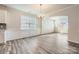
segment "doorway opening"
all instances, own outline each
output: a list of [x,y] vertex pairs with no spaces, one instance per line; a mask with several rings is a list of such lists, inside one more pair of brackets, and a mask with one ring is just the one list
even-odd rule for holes
[[50,32],[55,33],[59,33],[68,34],[68,16],[56,16],[52,17],[47,17],[42,20],[42,33],[52,33]]

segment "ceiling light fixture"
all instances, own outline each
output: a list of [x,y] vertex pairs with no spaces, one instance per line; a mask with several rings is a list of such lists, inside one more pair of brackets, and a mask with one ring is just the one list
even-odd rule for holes
[[40,4],[40,13],[38,17],[40,17],[38,18],[42,20],[44,16],[42,13],[42,8],[43,4]]

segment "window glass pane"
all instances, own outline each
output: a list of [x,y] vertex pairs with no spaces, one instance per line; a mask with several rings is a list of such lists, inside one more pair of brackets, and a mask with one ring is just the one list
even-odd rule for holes
[[23,30],[27,29],[32,30],[36,29],[36,18],[31,16],[21,16],[21,29]]

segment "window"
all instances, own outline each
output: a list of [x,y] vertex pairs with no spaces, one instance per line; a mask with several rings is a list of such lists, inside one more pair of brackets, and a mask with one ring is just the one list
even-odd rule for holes
[[21,30],[35,30],[36,28],[36,18],[32,16],[21,16]]

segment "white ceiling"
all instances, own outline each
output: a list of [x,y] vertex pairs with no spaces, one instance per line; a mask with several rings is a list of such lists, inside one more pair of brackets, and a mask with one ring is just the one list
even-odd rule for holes
[[[6,6],[13,8],[15,8],[22,11],[27,12],[31,14],[38,15],[40,14],[40,4],[6,4]],[[48,13],[57,11],[57,10],[65,8],[71,6],[71,4],[42,4],[41,9],[41,14],[45,14],[44,15]]]

